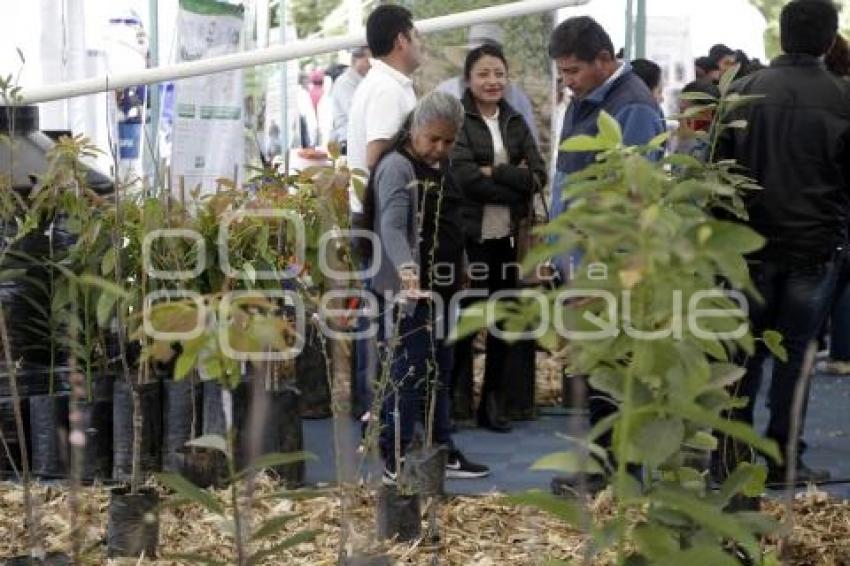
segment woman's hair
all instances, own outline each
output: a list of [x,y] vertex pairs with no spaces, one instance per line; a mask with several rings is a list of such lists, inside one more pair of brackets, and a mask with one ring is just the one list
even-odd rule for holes
[[459,100],[455,97],[449,94],[437,91],[432,91],[420,99],[413,111],[410,118],[409,130],[412,131],[425,126],[427,124],[436,120],[442,120],[447,121],[455,125],[456,129],[459,131],[463,125],[464,115],[464,110]]
[[502,61],[507,72],[508,63],[500,46],[486,43],[471,50],[467,55],[464,66],[464,71],[463,75],[465,80],[469,81],[473,67],[479,60],[485,56],[491,56],[497,58]]

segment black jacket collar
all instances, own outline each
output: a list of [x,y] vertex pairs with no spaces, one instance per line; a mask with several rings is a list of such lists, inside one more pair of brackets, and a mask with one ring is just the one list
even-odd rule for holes
[[818,66],[821,67],[826,67],[822,58],[807,54],[782,54],[773,59],[771,63],[771,67],[803,66],[808,67]]

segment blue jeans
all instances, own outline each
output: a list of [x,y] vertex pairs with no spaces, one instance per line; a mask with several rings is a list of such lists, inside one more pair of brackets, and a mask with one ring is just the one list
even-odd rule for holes
[[[770,417],[766,435],[778,442],[781,453],[785,453],[790,439],[794,397],[808,343],[814,339],[828,312],[836,284],[837,271],[835,261],[805,266],[797,266],[779,262],[767,261],[750,264],[751,275],[764,303],[749,299],[750,319],[753,335],[758,339],[764,330],[771,329],[780,332],[789,357],[785,363],[775,359],[769,393]],[[769,352],[762,342],[757,342],[755,355],[746,360],[746,373],[739,385],[737,395],[748,398],[747,406],[734,412],[734,417],[752,424],[754,408],[762,377],[762,365]],[[803,451],[802,435],[808,399],[808,383],[805,390],[798,439],[798,455]]]
[[850,362],[850,250],[844,248],[838,260],[838,271],[835,295],[830,316],[831,320],[830,339],[830,359],[838,361]]
[[[433,444],[443,444],[453,449],[450,430],[449,383],[452,366],[452,349],[445,340],[432,337],[435,314],[429,301],[419,300],[411,314],[404,314],[392,335],[388,336],[385,317],[381,317],[381,341],[388,341],[399,336],[399,342],[391,360],[390,375],[391,384],[387,388],[381,414],[380,450],[383,457],[394,470],[395,442],[395,429],[394,412],[397,389],[400,424],[400,447],[403,455],[413,439],[417,424],[426,422],[427,395],[430,389],[427,383],[430,379],[437,388],[434,417]],[[392,313],[392,324],[397,321],[397,311]],[[430,371],[430,367],[436,370],[436,377]]]

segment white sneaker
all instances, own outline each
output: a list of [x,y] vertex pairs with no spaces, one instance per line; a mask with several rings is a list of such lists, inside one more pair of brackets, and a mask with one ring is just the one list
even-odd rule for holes
[[850,362],[827,359],[818,363],[816,368],[818,372],[833,375],[850,375]]

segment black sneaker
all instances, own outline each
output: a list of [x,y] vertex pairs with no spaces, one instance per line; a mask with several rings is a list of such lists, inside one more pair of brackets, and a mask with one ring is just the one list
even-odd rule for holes
[[[830,472],[827,470],[814,469],[810,468],[800,460],[797,464],[796,469],[796,477],[793,486],[803,486],[813,483],[815,484],[828,481],[831,476]],[[771,465],[768,468],[768,472],[766,484],[770,487],[781,487],[786,486],[787,467]]]
[[480,478],[488,476],[490,472],[489,468],[484,465],[472,462],[465,458],[459,450],[452,450],[448,456],[446,466],[446,478],[467,479]]
[[608,478],[602,474],[584,474],[584,486],[581,485],[581,479],[577,474],[570,476],[556,476],[551,480],[550,487],[552,494],[557,496],[569,498],[577,498],[583,488],[585,495],[594,496],[605,489],[608,484]]

